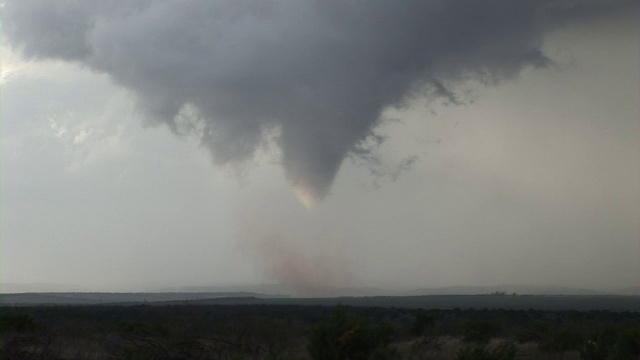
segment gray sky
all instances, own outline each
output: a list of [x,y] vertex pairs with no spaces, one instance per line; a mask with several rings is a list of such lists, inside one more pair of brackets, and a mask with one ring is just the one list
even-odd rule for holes
[[425,1],[394,5],[388,2],[316,3],[277,1],[258,6],[238,2],[128,1],[119,3],[24,0],[3,2],[1,118],[2,174],[1,282],[72,284],[88,290],[148,290],[174,286],[277,282],[296,287],[301,293],[314,286],[369,286],[401,288],[465,285],[524,284],[614,289],[640,284],[640,219],[639,56],[637,11],[626,1],[582,1],[564,9],[552,1],[464,1]]

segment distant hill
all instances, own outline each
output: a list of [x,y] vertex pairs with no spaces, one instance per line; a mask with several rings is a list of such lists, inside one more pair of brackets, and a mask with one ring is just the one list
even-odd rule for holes
[[307,287],[303,291],[291,286],[275,284],[255,284],[257,285],[201,286],[193,286],[166,288],[162,291],[181,292],[252,292],[262,294],[264,297],[268,295],[282,297],[290,296],[305,297],[325,297],[348,296],[366,296],[389,295],[402,295],[372,287],[335,287],[327,286]]
[[499,292],[503,292],[509,295],[515,293],[519,295],[611,295],[613,293],[588,289],[565,287],[532,286],[518,285],[499,285],[497,286],[457,286],[433,288],[418,289],[405,292],[404,295],[474,295],[489,294]]
[[[379,296],[345,297],[297,298],[292,297],[282,298],[226,298],[194,300],[186,303],[190,305],[242,305],[331,306],[342,305],[358,307],[383,307],[435,309],[466,309],[470,308],[481,309],[514,309],[524,310],[528,309],[547,310],[575,310],[582,311],[599,310],[640,312],[640,297],[634,296],[605,295],[499,295],[437,295],[415,296]],[[176,305],[176,302],[162,302],[153,305]]]
[[[493,293],[474,295],[430,295],[408,296],[358,296],[320,297],[279,297],[250,292],[183,292],[149,293],[36,293],[0,294],[0,305],[20,306],[41,305],[202,305],[311,305],[334,306],[338,304],[368,307],[389,307],[434,309],[451,308],[529,309],[552,310],[582,310],[640,311],[640,296],[608,295],[518,295],[506,294],[503,290]],[[451,291],[462,291],[458,287]]]
[[623,295],[627,295],[640,296],[640,286],[635,286],[637,287],[629,287],[616,290],[615,293],[618,294]]
[[[308,297],[319,298],[323,297],[366,296],[412,296],[435,295],[477,295],[499,293],[525,295],[640,295],[640,286],[630,287],[608,291],[601,291],[589,289],[569,287],[513,285],[477,286],[454,286],[405,290],[389,290],[373,287],[342,287],[320,286],[311,288],[297,289],[291,286],[276,284],[253,284],[210,286],[184,286],[160,288],[151,292],[102,292],[88,291],[77,286],[54,284],[10,284],[4,283],[0,285],[0,303],[15,302],[15,299],[24,299],[24,303],[63,303],[69,301],[73,303],[94,303],[119,301],[126,302],[178,301],[208,298],[233,297],[294,297],[301,298]],[[2,294],[15,294],[8,297]]]
[[514,293],[521,295],[640,295],[640,287],[632,287],[610,291],[603,291],[573,287],[514,285],[474,286],[454,286],[405,290],[389,290],[373,287],[335,287],[325,286],[305,289],[301,291],[289,286],[273,284],[262,284],[260,285],[216,286],[199,286],[168,288],[162,290],[177,292],[253,292],[266,295],[278,296],[313,297],[367,296],[408,296],[431,295],[477,295],[503,292],[510,295]]
[[30,293],[0,294],[0,305],[28,305],[43,304],[62,305],[66,304],[73,305],[83,305],[111,304],[118,303],[122,304],[135,303],[146,303],[166,301],[174,301],[185,302],[203,299],[230,298],[256,298],[265,297],[265,295],[249,292],[187,292],[139,293],[119,293],[97,292],[52,292],[48,293]]

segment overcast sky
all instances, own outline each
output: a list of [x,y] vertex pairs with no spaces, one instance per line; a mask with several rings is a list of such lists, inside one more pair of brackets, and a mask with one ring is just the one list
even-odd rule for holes
[[422,1],[401,3],[382,1],[327,2],[273,1],[268,2],[148,1],[77,1],[5,0],[2,8],[1,151],[2,182],[0,275],[2,282],[72,285],[84,290],[144,291],[177,286],[276,283],[292,286],[302,294],[315,286],[370,286],[399,289],[461,285],[523,284],[613,289],[640,285],[640,74],[638,10],[633,1],[524,1]]

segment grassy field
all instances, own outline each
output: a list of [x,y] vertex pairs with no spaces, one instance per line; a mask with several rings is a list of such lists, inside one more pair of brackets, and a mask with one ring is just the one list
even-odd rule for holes
[[165,305],[99,306],[4,306],[0,308],[2,340],[0,358],[5,359],[298,359],[578,359],[637,359],[640,354],[640,312],[556,310],[463,309],[459,308],[430,310],[390,307],[287,305],[195,305]]

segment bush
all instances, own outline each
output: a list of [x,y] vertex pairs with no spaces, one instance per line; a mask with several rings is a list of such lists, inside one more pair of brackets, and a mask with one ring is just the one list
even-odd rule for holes
[[540,349],[545,352],[554,353],[561,353],[574,350],[578,350],[582,342],[580,335],[568,329],[557,329],[547,334],[540,344]]
[[37,329],[38,327],[37,323],[31,315],[22,313],[12,313],[6,314],[2,313],[0,319],[0,333],[7,333],[11,332],[16,333],[20,333],[31,332]]
[[609,328],[600,331],[586,341],[580,349],[581,358],[585,360],[598,360],[602,359],[621,360],[630,360],[637,359],[640,354],[640,330],[636,329],[623,329]]
[[518,342],[522,343],[531,342],[540,342],[548,334],[549,330],[549,324],[539,321],[534,322],[523,326],[517,330],[515,334],[515,338]]
[[425,335],[426,332],[433,327],[435,323],[435,319],[432,315],[427,312],[423,310],[418,310],[415,314],[415,316],[409,327],[409,334],[416,336]]
[[392,329],[386,324],[374,326],[365,320],[360,318],[348,317],[345,308],[337,307],[330,319],[313,327],[308,337],[307,351],[313,360],[344,360],[389,359],[395,358],[393,350],[389,348],[392,333]]
[[497,336],[500,331],[500,327],[497,323],[484,320],[476,320],[468,323],[464,334],[463,341],[468,342],[472,342],[482,344],[487,344],[492,338]]
[[486,344],[469,344],[459,350],[456,357],[456,360],[511,360],[516,358],[517,352],[516,346],[512,343],[503,343],[492,349]]

